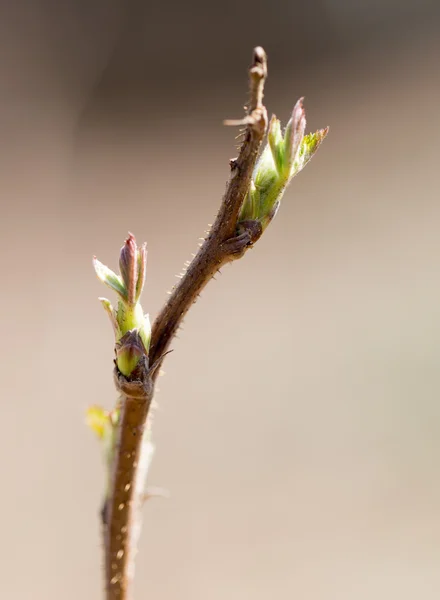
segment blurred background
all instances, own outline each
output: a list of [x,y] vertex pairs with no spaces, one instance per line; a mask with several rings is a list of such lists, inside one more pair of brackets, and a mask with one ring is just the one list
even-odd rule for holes
[[270,60],[265,100],[269,111],[286,122],[297,98],[304,95],[310,131],[330,124],[330,135],[310,165],[291,184],[277,217],[253,251],[210,284],[187,318],[160,380],[154,435],[157,448],[149,483],[170,489],[170,498],[148,502],[137,568],[136,598],[210,600],[297,598],[303,600],[434,600],[440,596],[440,256],[438,175],[440,122],[440,4],[434,0],[328,0],[252,2],[187,2],[4,0],[0,7],[0,170],[2,265],[1,326],[6,335],[1,363],[2,431],[0,438],[2,541],[0,546],[1,596],[10,600],[96,600],[102,597],[101,531],[98,516],[105,482],[99,447],[83,420],[88,404],[112,406],[115,396],[112,380],[113,332],[96,298],[106,293],[92,271],[92,254],[115,269],[120,246],[129,230],[149,246],[149,268],[143,305],[154,317],[217,210],[228,175],[228,159],[236,155],[235,130],[221,126],[223,118],[240,118],[247,95],[246,71],[255,45],[264,45]]

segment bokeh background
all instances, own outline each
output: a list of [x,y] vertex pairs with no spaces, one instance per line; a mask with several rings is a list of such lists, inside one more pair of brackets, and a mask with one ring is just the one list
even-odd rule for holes
[[116,268],[119,249],[129,229],[149,245],[148,283],[142,303],[154,317],[217,210],[228,174],[228,159],[235,155],[235,130],[221,126],[223,118],[240,118],[246,97],[246,71],[254,45],[263,45],[269,54],[268,108],[285,122],[296,99],[304,94],[310,130],[330,125],[330,134],[316,157],[290,186],[277,217],[253,251],[211,283],[188,316],[161,378],[154,432],[157,449],[149,482],[170,489],[170,498],[148,502],[137,568],[136,598],[210,600],[293,598],[304,600],[434,600],[440,597],[440,207],[439,200],[440,10],[436,0],[328,0],[252,2],[149,2],[114,0],[8,0],[0,5],[0,170],[2,266],[1,323],[2,330],[0,463],[1,467],[1,597],[10,600],[96,600],[102,597],[102,568],[99,511],[104,483],[100,449],[83,422],[88,404],[113,405],[112,332],[96,298],[104,293],[91,268],[92,254]]

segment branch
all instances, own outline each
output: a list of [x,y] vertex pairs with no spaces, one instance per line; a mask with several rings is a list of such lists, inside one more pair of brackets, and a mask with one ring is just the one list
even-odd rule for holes
[[181,280],[175,287],[170,297],[153,324],[151,344],[149,356],[152,363],[160,361],[167,350],[185,315],[204,287],[220,268],[227,263],[242,256],[249,247],[260,237],[262,230],[257,223],[249,221],[240,224],[240,231],[237,230],[239,213],[249,188],[258,153],[267,128],[267,112],[262,102],[264,85],[267,74],[266,53],[258,46],[254,51],[252,64],[249,71],[250,85],[250,98],[247,116],[240,121],[227,121],[226,125],[246,125],[245,134],[238,158],[230,160],[231,173],[219,212],[209,234]]
[[117,409],[110,414],[97,407],[90,412],[92,427],[104,443],[109,474],[108,490],[102,513],[104,528],[106,585],[106,600],[129,600],[137,542],[141,525],[141,510],[145,496],[145,480],[151,458],[151,446],[147,421],[154,392],[154,383],[167,350],[184,317],[207,283],[222,266],[241,257],[257,241],[276,214],[283,192],[290,181],[310,160],[327,134],[327,128],[305,136],[305,115],[301,98],[297,103],[283,135],[279,121],[273,116],[269,127],[268,143],[257,161],[261,144],[267,128],[267,113],[262,101],[267,68],[265,51],[259,47],[254,49],[253,62],[249,70],[250,96],[247,114],[241,121],[227,121],[226,124],[246,126],[238,158],[230,160],[231,174],[215,223],[183,277],[176,286],[152,327],[139,302],[145,279],[146,263],[146,246],[137,247],[134,236],[130,234],[121,250],[118,275],[95,259],[94,266],[99,279],[119,295],[116,309],[103,297],[101,301],[110,318],[116,338],[115,383],[121,397]]

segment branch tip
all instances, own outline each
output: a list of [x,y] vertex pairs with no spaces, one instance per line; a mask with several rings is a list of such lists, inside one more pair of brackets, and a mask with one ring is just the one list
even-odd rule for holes
[[267,57],[263,47],[255,47],[253,54],[253,63],[249,71],[250,79],[250,97],[248,110],[248,114],[252,114],[254,110],[263,108],[263,99],[264,83],[267,76]]
[[254,48],[253,53],[253,67],[258,66],[260,66],[263,71],[265,77],[267,74],[267,57],[266,53],[262,47],[258,46]]

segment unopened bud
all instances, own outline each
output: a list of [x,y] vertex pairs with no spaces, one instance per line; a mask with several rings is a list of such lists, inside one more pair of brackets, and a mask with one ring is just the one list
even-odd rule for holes
[[287,176],[290,176],[291,167],[293,164],[298,152],[302,140],[304,136],[305,128],[306,124],[305,111],[303,107],[303,98],[300,98],[297,102],[293,110],[291,118],[287,124],[284,138],[285,148],[285,164],[287,171]]
[[134,304],[135,300],[137,280],[138,270],[138,266],[137,245],[134,236],[130,233],[123,246],[120,251],[119,266],[122,280],[127,291],[127,300],[129,304]]
[[142,357],[147,354],[147,350],[139,333],[136,329],[126,332],[121,339],[117,342],[115,347],[116,351],[116,360],[119,370],[123,375],[128,376],[133,372]]
[[[130,233],[121,250],[119,261],[121,276],[117,275],[95,258],[94,263],[95,270],[100,280],[118,293],[119,299],[115,309],[107,299],[100,299],[104,308],[109,315],[115,335],[116,347],[116,360],[118,368],[125,376],[129,376],[138,363],[142,355],[147,355],[150,343],[151,333],[151,328],[148,315],[144,315],[139,299],[144,285],[146,269],[146,244],[138,248],[134,236]],[[139,337],[140,344],[126,343],[129,338],[125,337],[127,333],[132,333]]]

